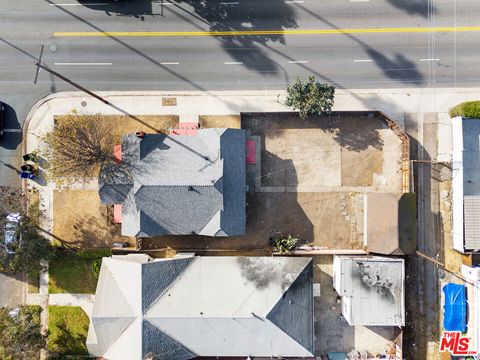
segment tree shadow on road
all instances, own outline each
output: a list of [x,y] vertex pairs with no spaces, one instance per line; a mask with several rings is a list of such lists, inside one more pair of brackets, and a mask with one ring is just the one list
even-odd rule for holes
[[437,11],[435,7],[427,0],[387,0],[387,2],[396,8],[400,9],[404,11],[410,15],[419,15],[426,18],[431,14],[435,14]]

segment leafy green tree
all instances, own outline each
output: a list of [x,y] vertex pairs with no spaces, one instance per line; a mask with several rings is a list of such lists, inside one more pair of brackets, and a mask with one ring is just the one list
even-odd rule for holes
[[307,81],[303,82],[298,78],[291,86],[287,87],[287,97],[285,103],[287,106],[299,111],[299,116],[303,119],[313,115],[318,115],[330,112],[334,104],[335,87],[328,83],[321,83],[317,81],[314,76],[310,76]]
[[0,308],[0,358],[6,360],[22,359],[27,360],[34,359],[38,359],[40,350],[46,346],[46,336],[41,334],[40,319],[40,314],[42,310],[40,306],[21,306],[17,314],[8,308]]

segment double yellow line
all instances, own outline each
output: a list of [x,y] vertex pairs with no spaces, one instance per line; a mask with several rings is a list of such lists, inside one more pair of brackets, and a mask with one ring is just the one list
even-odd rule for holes
[[268,30],[253,30],[231,31],[172,31],[150,32],[127,32],[123,31],[107,32],[54,32],[54,37],[172,37],[215,36],[253,36],[276,35],[320,35],[343,34],[357,34],[380,33],[408,33],[467,32],[480,32],[480,26],[474,26],[470,27],[434,27],[430,28],[422,27],[414,28],[410,27],[400,28],[367,28],[337,29],[308,29],[304,30],[296,29]]

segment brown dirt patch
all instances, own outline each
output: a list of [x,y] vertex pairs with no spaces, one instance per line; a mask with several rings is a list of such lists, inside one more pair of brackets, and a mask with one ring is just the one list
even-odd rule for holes
[[260,136],[261,152],[261,186],[280,186],[297,187],[298,191],[308,192],[320,187],[335,187],[339,192],[343,186],[354,187],[375,187],[376,191],[401,192],[401,174],[400,170],[401,152],[401,141],[384,123],[381,119],[368,113],[351,113],[347,112],[315,117],[303,121],[291,113],[256,113],[242,114],[242,126],[252,135]]
[[111,247],[114,242],[123,242],[128,241],[133,247],[135,243],[135,239],[126,237],[120,235],[120,225],[111,224],[111,216],[109,215],[108,206],[101,204],[97,190],[65,190],[61,191],[55,190],[53,196],[53,233],[55,238],[59,241],[67,243],[70,245],[84,248],[101,247]]
[[201,128],[241,128],[241,119],[239,115],[199,115],[199,123]]
[[[168,129],[178,128],[179,118],[177,115],[134,115],[135,118],[122,115],[102,115],[102,119],[106,122],[111,129],[117,143],[120,143],[122,135],[134,133],[138,131],[143,131],[147,133],[164,132]],[[55,121],[63,121],[61,120],[68,116],[55,116]]]

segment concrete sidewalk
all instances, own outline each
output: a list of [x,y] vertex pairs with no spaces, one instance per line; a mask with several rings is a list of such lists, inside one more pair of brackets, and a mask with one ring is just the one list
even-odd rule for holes
[[[198,115],[235,115],[241,112],[261,112],[292,111],[283,104],[286,91],[224,91],[222,92],[97,92],[111,104],[107,105],[81,92],[64,92],[51,95],[37,102],[27,116],[24,131],[23,152],[29,152],[39,147],[39,137],[52,128],[54,115],[64,115],[74,111],[83,114],[95,114],[170,115],[179,115],[181,122],[198,122]],[[435,113],[446,114],[451,107],[461,102],[480,98],[480,88],[428,89],[404,88],[406,89],[382,89],[336,90],[334,111],[355,111],[380,110],[395,120],[403,127],[406,113]],[[174,105],[161,105],[166,98],[174,99]]]

